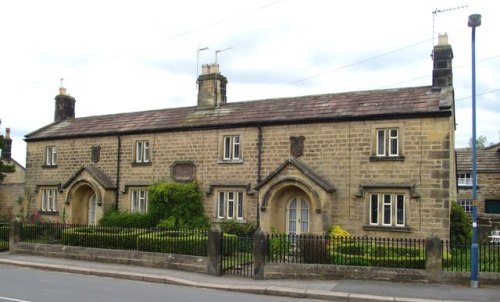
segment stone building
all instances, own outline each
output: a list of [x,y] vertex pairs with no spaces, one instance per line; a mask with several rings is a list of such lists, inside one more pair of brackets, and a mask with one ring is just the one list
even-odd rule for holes
[[[477,190],[478,230],[482,235],[489,235],[490,231],[496,229],[500,229],[500,143],[483,149],[478,149],[476,153]],[[464,209],[466,213],[472,213],[472,207],[473,203],[472,196],[472,153],[470,149],[461,149],[456,149],[457,168],[458,202]]]
[[0,220],[9,220],[17,216],[24,216],[25,183],[25,168],[19,163],[11,157],[12,144],[12,140],[10,136],[10,128],[6,128],[6,132],[4,138],[4,148],[1,152],[0,161],[6,165],[13,165],[16,170],[12,173],[6,173],[6,176],[2,182],[0,182]]
[[226,97],[227,79],[220,73],[218,64],[204,65],[198,80],[198,99],[197,106],[75,118],[75,99],[62,89],[56,99],[55,122],[27,135],[27,188],[36,194],[38,201],[35,208],[45,219],[60,220],[62,214],[72,223],[96,223],[108,207],[116,204],[121,210],[147,211],[147,186],[160,180],[173,181],[198,181],[203,191],[206,214],[213,224],[227,219],[242,223],[259,223],[266,232],[274,227],[283,232],[294,233],[325,233],[331,225],[340,225],[356,236],[375,236],[421,238],[436,235],[446,239],[449,235],[450,200],[456,199],[454,132],[454,95],[452,83],[452,51],[445,35],[433,51],[433,80],[430,86],[304,96],[229,103]]

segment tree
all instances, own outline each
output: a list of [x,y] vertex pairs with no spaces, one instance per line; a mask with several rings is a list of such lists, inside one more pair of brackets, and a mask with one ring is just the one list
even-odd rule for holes
[[[0,182],[2,182],[6,176],[5,172],[6,173],[10,173],[15,172],[15,168],[14,165],[8,165],[4,164],[2,160],[0,160]],[[4,148],[4,136],[2,135],[0,135],[0,150],[3,150]]]
[[[487,146],[487,140],[486,136],[480,135],[480,136],[476,138],[476,148],[479,149],[485,149]],[[472,148],[472,138],[470,138],[469,143],[469,148]]]

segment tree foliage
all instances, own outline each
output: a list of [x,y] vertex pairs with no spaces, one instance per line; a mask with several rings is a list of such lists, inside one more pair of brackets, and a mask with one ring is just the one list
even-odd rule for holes
[[456,201],[452,202],[450,221],[450,240],[452,244],[459,243],[465,243],[470,242],[471,238],[472,230],[471,221],[470,217],[466,214],[464,210]]
[[[488,142],[486,136],[480,135],[480,136],[476,138],[476,149],[480,149],[478,150],[485,149],[487,146],[488,148]],[[469,143],[469,148],[472,148],[472,138],[470,138]],[[489,145],[491,145],[490,143]]]

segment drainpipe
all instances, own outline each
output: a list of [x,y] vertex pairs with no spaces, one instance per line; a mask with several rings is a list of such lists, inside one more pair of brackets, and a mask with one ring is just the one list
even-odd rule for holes
[[121,158],[121,137],[118,133],[117,135],[117,141],[118,139],[117,149],[117,159],[116,178],[116,184],[115,203],[115,207],[118,211],[119,198],[120,184],[120,178]]
[[[257,126],[258,132],[258,144],[257,165],[257,184],[260,184],[261,180],[261,175],[262,155],[262,129],[260,125]],[[261,228],[260,227],[260,216],[259,197],[259,193],[257,192],[257,220],[257,229]]]

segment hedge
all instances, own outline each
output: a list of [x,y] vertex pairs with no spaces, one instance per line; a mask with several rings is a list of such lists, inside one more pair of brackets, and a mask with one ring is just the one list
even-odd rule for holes
[[137,238],[137,244],[138,250],[144,251],[164,253],[169,253],[200,256],[207,256],[208,236],[204,234],[197,234],[192,232],[172,231],[158,231],[154,232],[150,232],[142,235]]
[[76,227],[74,228],[69,228],[64,230],[63,233],[62,243],[65,245],[101,248],[108,249],[114,249],[137,250],[137,237],[148,231],[144,229],[132,229],[110,228],[82,228]]

